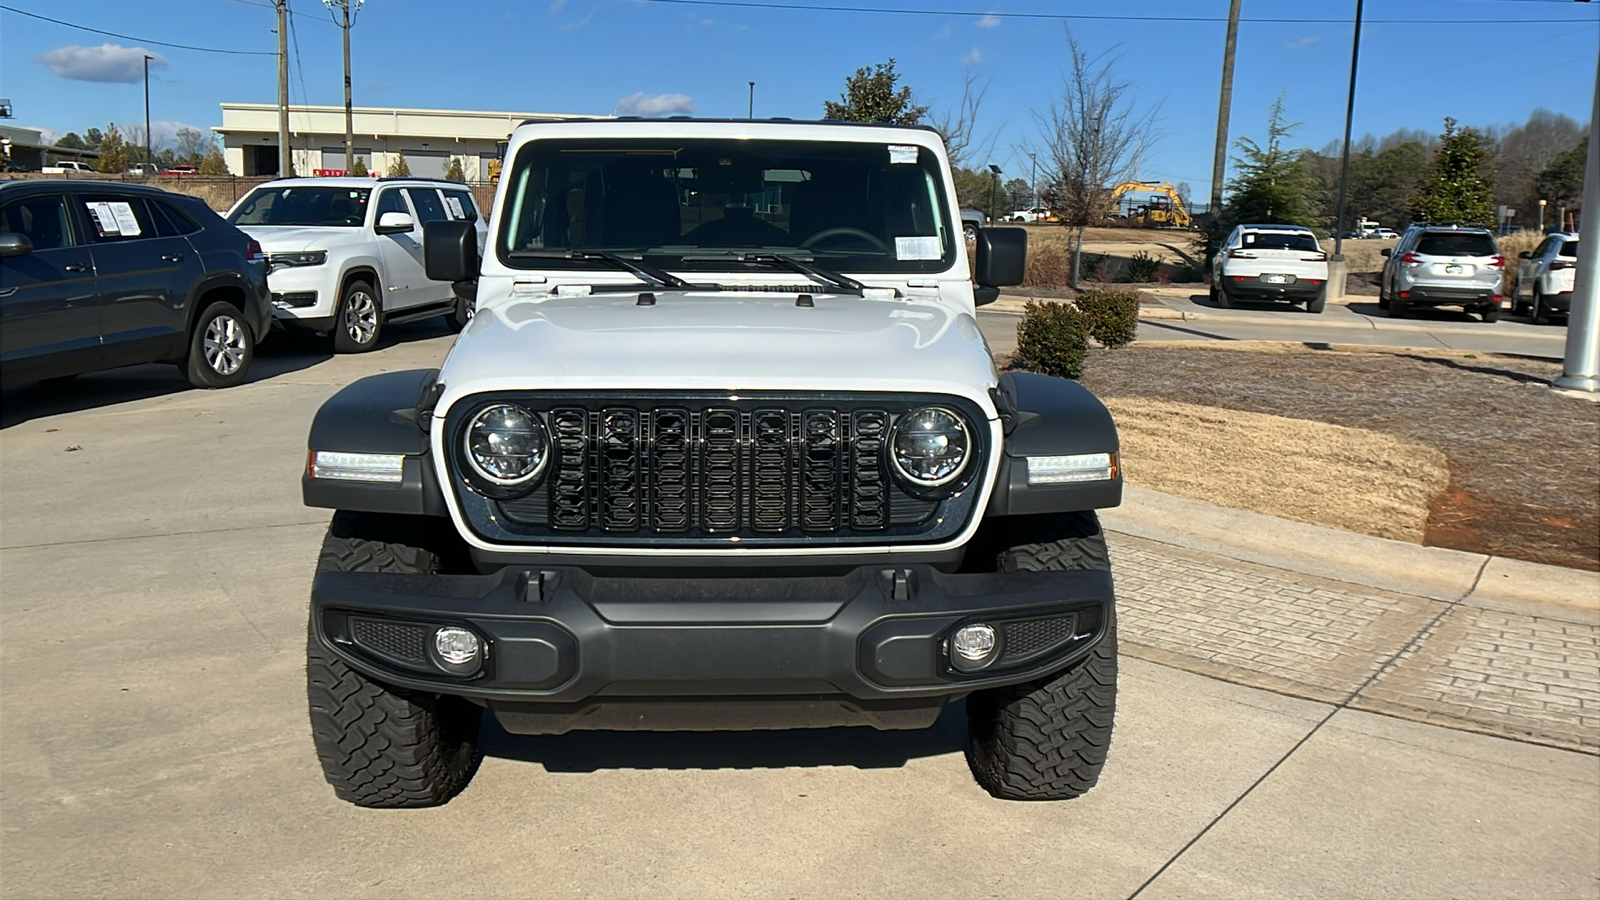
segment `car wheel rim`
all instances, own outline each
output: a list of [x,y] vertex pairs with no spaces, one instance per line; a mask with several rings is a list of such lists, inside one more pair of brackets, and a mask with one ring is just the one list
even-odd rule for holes
[[225,376],[234,374],[243,366],[246,349],[246,341],[243,330],[235,319],[229,316],[221,316],[210,320],[203,339],[203,354],[208,366],[217,374]]
[[347,299],[344,322],[347,332],[356,344],[365,344],[371,342],[375,337],[378,319],[376,305],[370,295],[365,292],[355,292]]

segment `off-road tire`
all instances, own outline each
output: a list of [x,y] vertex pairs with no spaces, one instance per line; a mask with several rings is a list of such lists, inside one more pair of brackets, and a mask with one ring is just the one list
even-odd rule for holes
[[190,336],[188,352],[181,365],[187,380],[196,388],[209,389],[233,387],[244,381],[253,358],[255,344],[254,336],[237,307],[221,300],[206,307],[196,319]]
[[[1076,798],[1096,785],[1107,757],[1113,731],[1117,672],[1117,641],[1114,614],[1102,637],[1088,656],[1067,670],[1023,684],[974,692],[967,700],[969,739],[966,757],[973,776],[984,789],[997,798],[1016,800],[1056,800]],[[1111,570],[1104,537],[1092,512],[1047,517],[1016,533],[1034,532],[1032,542],[1013,544],[1000,552],[996,563],[1001,571]]]
[[[417,808],[444,804],[470,781],[481,758],[477,746],[482,710],[461,698],[395,688],[371,679],[347,666],[323,645],[312,622],[308,635],[307,688],[313,741],[326,779],[340,799],[367,808]],[[319,555],[318,571],[431,574],[440,570],[441,556],[408,538],[404,518],[338,512],[331,524]]]
[[370,283],[357,279],[346,285],[341,295],[332,329],[334,348],[337,353],[356,353],[369,351],[377,347],[383,324],[383,313],[380,295]]

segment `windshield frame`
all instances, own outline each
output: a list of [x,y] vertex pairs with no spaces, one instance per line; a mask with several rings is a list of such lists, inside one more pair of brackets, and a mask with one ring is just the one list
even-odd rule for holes
[[[225,220],[236,227],[253,228],[321,228],[358,229],[364,227],[370,215],[372,195],[377,186],[355,185],[304,184],[278,184],[274,185],[259,185],[247,193],[225,216]],[[308,222],[239,222],[238,218],[246,214],[247,207],[253,206],[262,195],[277,194],[280,198],[291,192],[344,192],[364,195],[353,201],[359,204],[361,211],[360,220],[355,222],[345,221],[335,223],[330,221]]]
[[[613,267],[580,251],[603,251],[662,268],[691,272],[752,273],[739,257],[750,254],[790,256],[830,270],[897,276],[945,273],[959,265],[965,248],[954,222],[955,209],[945,159],[935,148],[909,135],[902,141],[881,137],[870,141],[779,136],[737,137],[698,134],[690,136],[561,136],[525,141],[517,148],[503,175],[491,250],[497,263],[515,271],[544,270],[604,271]],[[933,232],[884,237],[873,234],[874,241],[841,239],[846,246],[806,246],[805,240],[776,243],[664,242],[636,243],[576,240],[574,246],[513,247],[513,235],[545,228],[542,217],[532,226],[523,220],[525,215],[544,216],[553,206],[549,178],[562,154],[586,152],[630,162],[647,157],[662,161],[644,177],[662,177],[678,191],[691,184],[678,178],[695,168],[693,161],[724,153],[757,163],[759,183],[767,186],[811,182],[817,167],[836,166],[881,191],[901,191],[912,203],[913,232]],[[678,239],[694,232],[685,195],[678,195]],[[921,238],[925,241],[906,253],[938,251],[935,258],[900,257],[898,238]],[[774,171],[791,172],[799,166],[806,173],[802,181],[770,177]],[[782,219],[792,226],[793,194],[786,192]],[[923,178],[890,177],[895,162]],[[719,211],[719,217],[699,220],[699,226],[727,220],[720,211],[736,207],[731,199]],[[882,164],[867,157],[872,153],[884,154]],[[535,174],[545,177],[544,184],[532,184]],[[807,241],[829,229],[813,230]],[[771,226],[771,219],[753,219]],[[908,149],[915,159],[904,159]]]

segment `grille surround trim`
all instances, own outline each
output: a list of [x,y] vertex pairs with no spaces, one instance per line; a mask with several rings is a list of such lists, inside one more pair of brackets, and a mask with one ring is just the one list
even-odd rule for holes
[[[944,394],[841,392],[558,392],[498,391],[468,396],[454,404],[448,418],[460,423],[494,402],[515,402],[544,418],[557,450],[544,479],[531,495],[510,501],[483,496],[460,476],[461,461],[454,458],[441,474],[467,536],[485,542],[486,549],[547,547],[596,552],[724,552],[762,549],[804,553],[859,552],[890,546],[932,550],[947,549],[972,526],[998,459],[994,423],[972,399]],[[890,430],[900,415],[927,405],[941,405],[960,413],[973,439],[973,457],[949,497],[931,501],[901,487],[886,456]],[[642,508],[632,527],[600,529],[605,511],[591,483],[579,490],[577,471],[608,451],[594,446],[605,431],[595,419],[606,410],[626,407],[636,412],[633,464]],[[755,498],[760,493],[785,500],[765,510]],[[442,443],[453,444],[448,426]]]

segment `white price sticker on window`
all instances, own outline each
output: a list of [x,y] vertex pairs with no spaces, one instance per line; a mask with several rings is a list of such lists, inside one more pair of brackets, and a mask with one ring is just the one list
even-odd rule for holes
[[120,234],[120,228],[110,208],[112,204],[105,202],[89,202],[84,205],[93,219],[100,236],[110,236]]
[[466,218],[460,198],[446,196],[445,202],[450,215],[456,219],[464,219]]
[[941,256],[940,239],[935,236],[901,236],[895,238],[896,258],[901,261],[922,260],[938,260]]
[[128,202],[112,202],[107,205],[121,235],[126,236],[137,236],[141,234],[141,227],[137,218]]
[[913,145],[888,145],[890,164],[915,164],[918,159],[918,148]]

